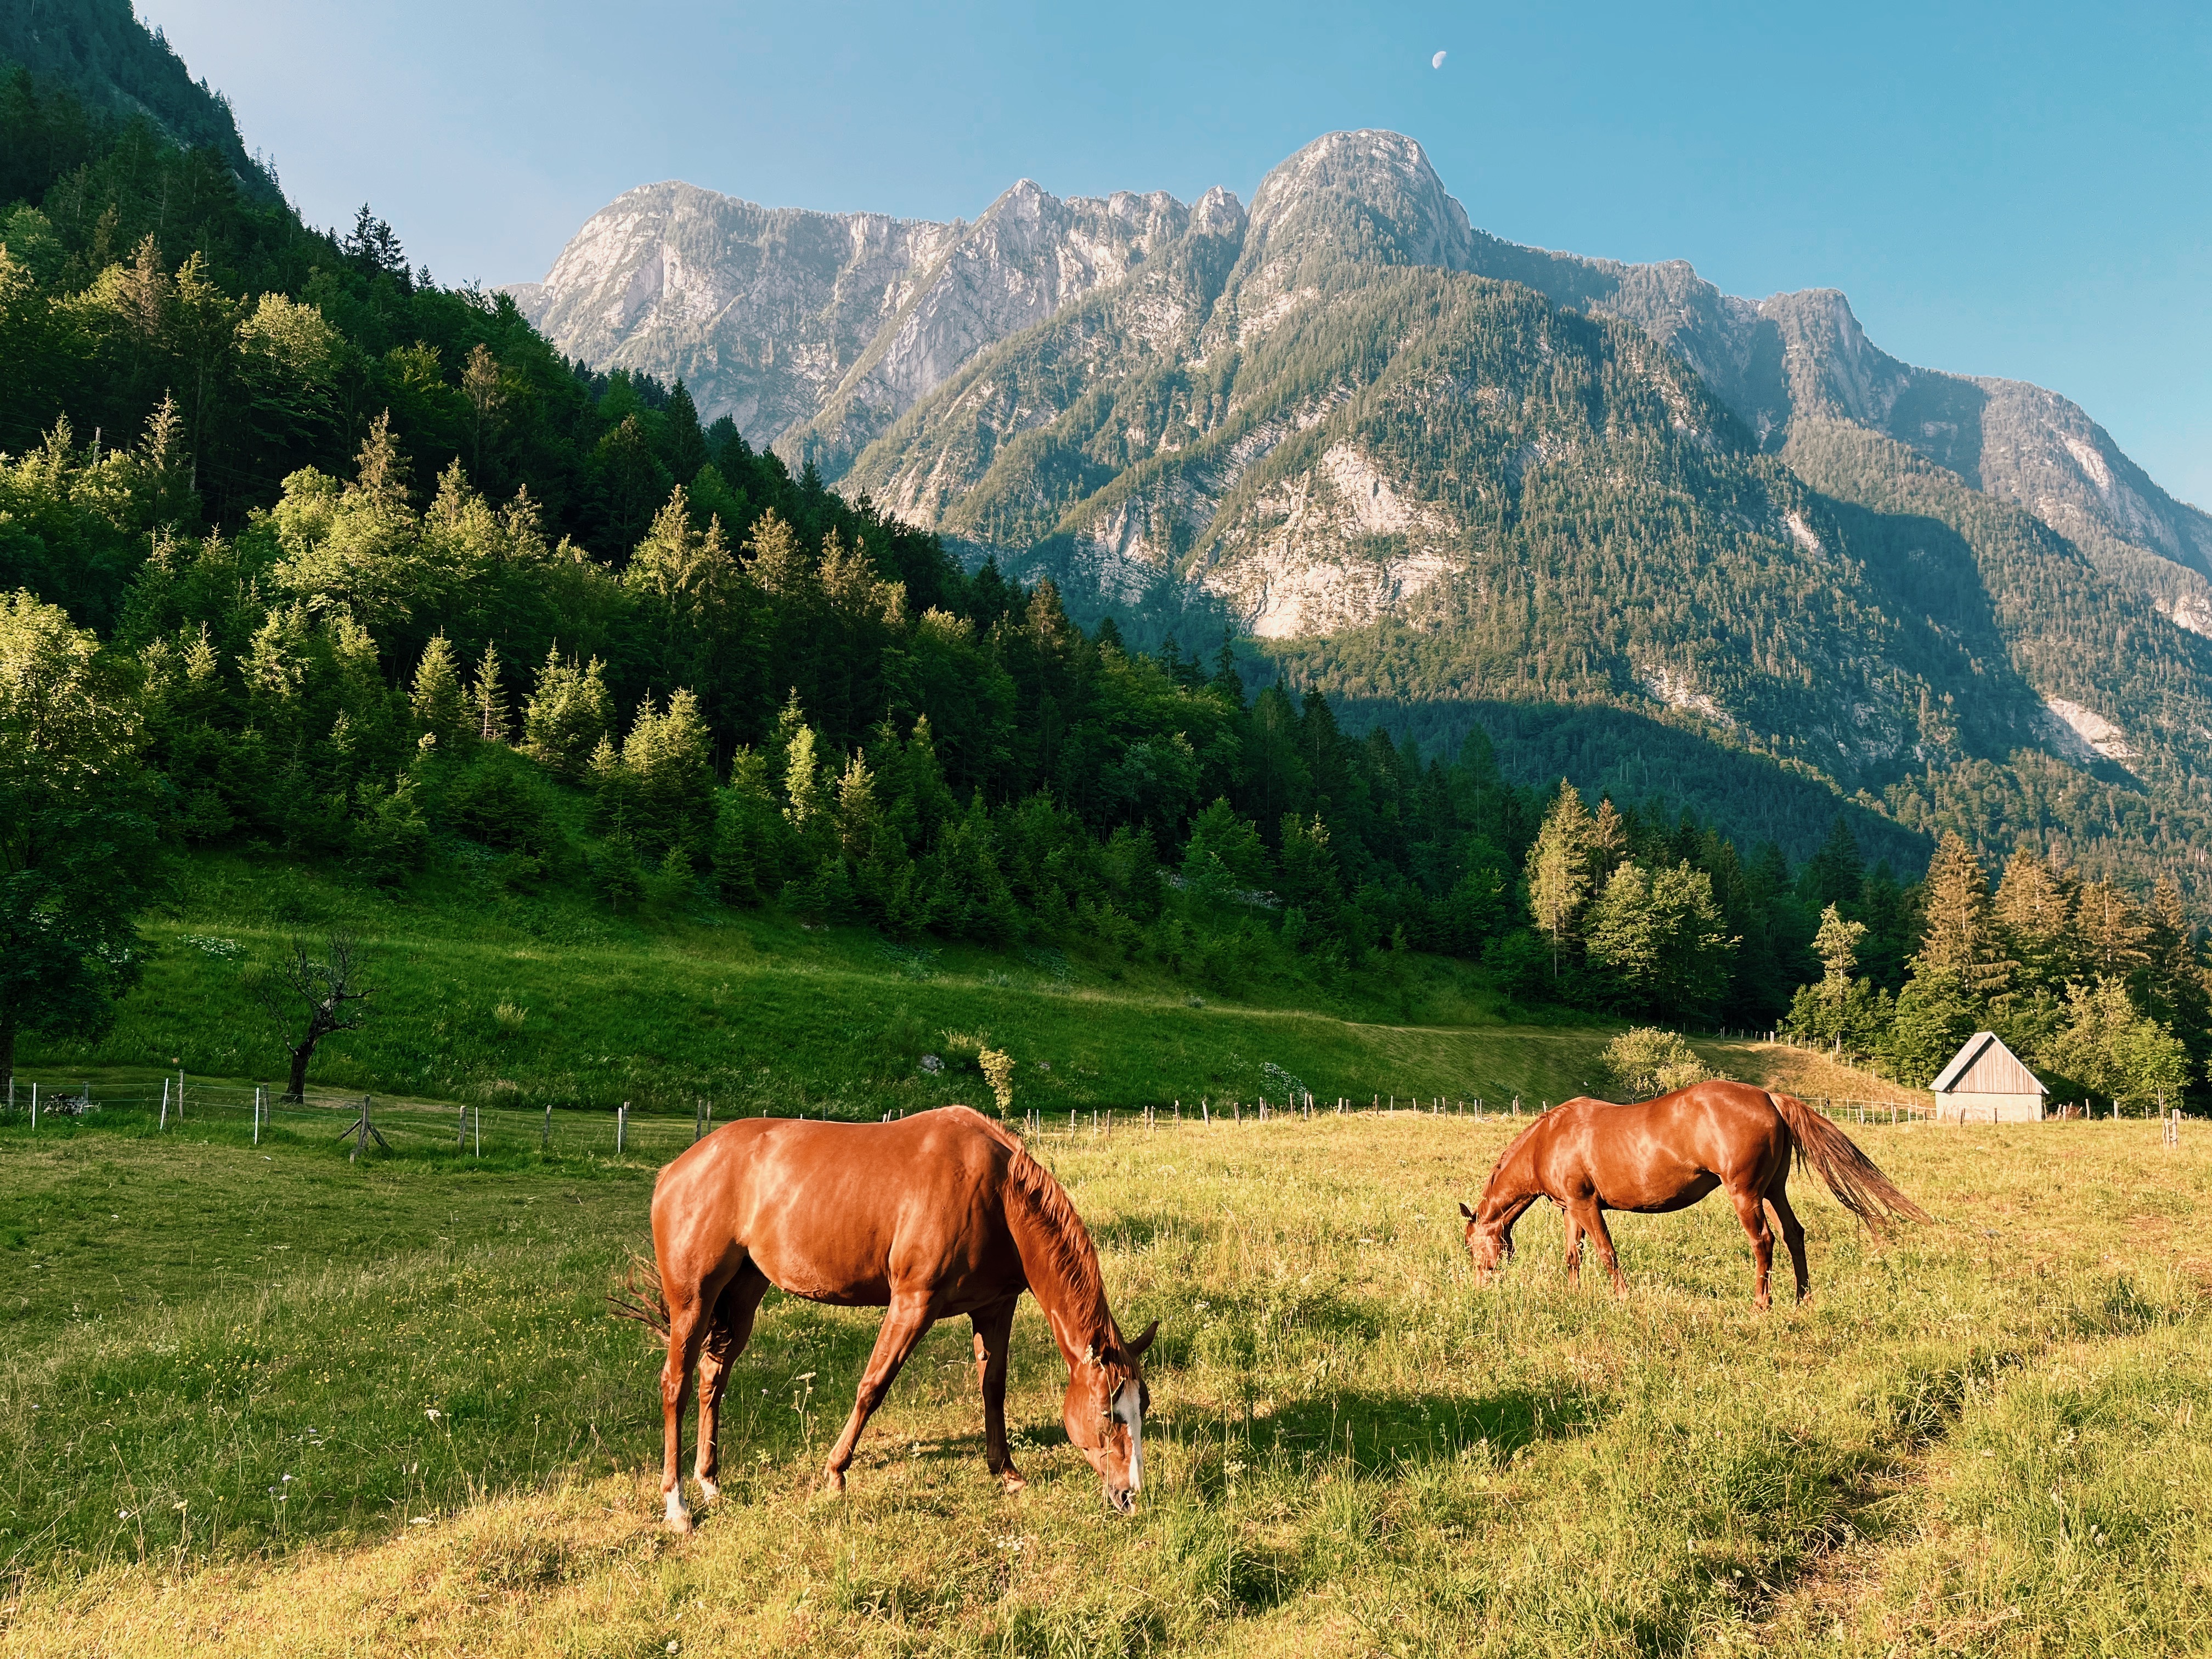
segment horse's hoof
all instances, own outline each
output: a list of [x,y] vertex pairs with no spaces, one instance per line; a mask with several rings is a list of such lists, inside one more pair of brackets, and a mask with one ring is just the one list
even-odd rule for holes
[[1001,1476],[1002,1487],[1005,1495],[1012,1496],[1026,1490],[1028,1484],[1026,1479],[1012,1469],[1007,1469]]
[[818,1489],[819,1494],[825,1497],[842,1497],[846,1489],[846,1479],[842,1471],[834,1470],[825,1470]]
[[712,1480],[702,1477],[698,1482],[702,1504],[710,1504],[718,1501],[722,1494],[718,1483]]
[[688,1534],[695,1529],[691,1514],[684,1505],[679,1489],[665,1494],[665,1523],[670,1530],[680,1534]]

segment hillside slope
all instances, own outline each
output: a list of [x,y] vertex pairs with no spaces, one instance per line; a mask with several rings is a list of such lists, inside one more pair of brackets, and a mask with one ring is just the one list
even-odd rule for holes
[[264,204],[278,198],[275,179],[261,159],[247,152],[228,100],[203,80],[196,80],[159,30],[149,32],[138,22],[129,0],[0,0],[0,66],[19,64],[40,82],[66,89],[94,108],[121,119],[143,118],[167,140],[185,149],[210,148],[220,155],[246,195]]
[[[1229,192],[1216,188],[1189,208],[1159,192],[1060,201],[1025,179],[969,226],[768,209],[678,184],[631,191],[580,228],[544,281],[509,290],[561,348],[592,362],[686,378],[706,414],[731,413],[748,434],[836,478],[903,412],[1020,330],[1121,284],[1139,290],[1109,308],[1145,310],[1151,337],[1191,321],[1207,325],[1203,356],[1270,326],[1311,290],[1316,261],[1426,265],[1534,287],[1559,305],[1631,321],[1692,367],[1765,450],[1780,451],[1797,421],[1844,419],[1884,434],[2074,538],[2190,628],[2212,623],[2212,517],[2165,494],[2078,405],[2039,386],[1913,368],[1869,343],[1841,293],[1816,289],[1755,301],[1723,294],[1682,260],[1639,265],[1516,245],[1475,228],[1413,140],[1392,132],[1328,133],[1273,170],[1246,213]],[[1160,281],[1159,256],[1188,238],[1226,243],[1232,279],[1189,289],[1175,272]],[[975,488],[980,472],[934,466],[928,492],[941,505]],[[1050,420],[1050,406],[1024,410],[1024,425]]]

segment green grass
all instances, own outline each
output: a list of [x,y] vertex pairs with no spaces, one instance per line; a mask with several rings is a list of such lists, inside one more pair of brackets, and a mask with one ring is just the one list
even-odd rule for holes
[[[1325,986],[1255,972],[1224,988],[1120,956],[896,945],[860,928],[810,929],[787,916],[697,902],[672,914],[619,918],[556,892],[528,898],[453,878],[390,896],[295,864],[210,856],[194,860],[173,912],[148,928],[157,950],[145,980],[100,1043],[25,1048],[25,1074],[58,1079],[182,1063],[194,1077],[281,1080],[285,1050],[251,993],[250,975],[292,939],[345,927],[362,937],[379,994],[367,1028],[328,1041],[311,1079],[328,1087],[518,1106],[611,1109],[623,1100],[686,1112],[703,1096],[724,1115],[828,1111],[860,1117],[988,1097],[971,1058],[934,1078],[920,1063],[960,1032],[1012,1053],[1022,1108],[1048,1111],[1210,1098],[1281,1098],[1292,1077],[1321,1099],[1403,1095],[1557,1100],[1595,1085],[1601,1034],[1586,1026],[1506,1028],[1492,994],[1462,963],[1389,953]],[[524,1011],[519,1029],[498,1017],[501,1004]]]
[[643,1220],[653,1160],[413,1153],[350,1165],[328,1140],[72,1126],[0,1133],[10,1327],[0,1382],[0,1547],[15,1582],[0,1638],[5,1651],[346,1651],[883,1653],[2172,1653],[2206,1645],[2205,1522],[2212,1349],[2192,1249],[2212,1152],[2194,1139],[2170,1152],[2140,1123],[1858,1132],[1938,1223],[1878,1243],[1807,1193],[1817,1297],[1807,1310],[1752,1310],[1747,1245],[1724,1206],[1616,1222],[1632,1297],[1565,1289],[1555,1220],[1532,1212],[1515,1266],[1492,1288],[1470,1283],[1453,1221],[1511,1125],[1407,1117],[1047,1136],[1042,1143],[1091,1226],[1125,1323],[1159,1317],[1146,1499],[1134,1520],[1111,1516],[1056,1426],[1060,1366],[1033,1308],[1018,1324],[1010,1413],[1031,1492],[1002,1499],[985,1477],[964,1326],[933,1332],[864,1442],[846,1501],[814,1498],[811,1480],[845,1409],[878,1316],[771,1297],[733,1389],[726,1498],[690,1541],[656,1531],[657,1361],[599,1301]]

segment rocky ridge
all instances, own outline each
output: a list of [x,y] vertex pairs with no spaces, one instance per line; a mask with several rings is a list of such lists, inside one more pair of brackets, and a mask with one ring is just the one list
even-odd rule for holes
[[[1766,451],[1782,452],[1797,422],[1841,419],[1886,434],[2072,538],[2185,628],[2212,629],[2212,517],[2165,494],[2078,405],[2041,387],[1912,368],[1871,343],[1840,292],[1817,289],[1754,301],[1723,294],[1681,260],[1637,265],[1516,245],[1474,228],[1414,140],[1391,132],[1326,134],[1267,175],[1248,211],[1221,189],[1188,206],[1161,192],[1060,200],[1024,179],[970,225],[769,209],[674,182],[630,191],[586,223],[543,282],[507,290],[558,346],[588,362],[686,379],[705,416],[731,416],[751,440],[877,490],[902,514],[981,544],[1020,549],[1049,529],[1079,531],[1092,545],[1075,556],[1115,592],[1128,592],[1164,574],[1159,528],[1124,502],[1085,527],[1006,511],[987,483],[1004,449],[1064,411],[1048,398],[975,411],[1002,388],[964,374],[1004,344],[1066,313],[1091,318],[1080,357],[1084,386],[1122,374],[1101,360],[1127,347],[1195,370],[1254,345],[1348,267],[1428,266],[1523,283],[1563,306],[1630,321],[1691,367]],[[1255,569],[1209,583],[1261,634],[1328,629],[1394,608],[1434,582],[1443,524],[1406,504],[1413,480],[1386,481],[1397,508],[1350,507],[1343,481],[1372,463],[1345,452],[1272,507],[1249,514]],[[1411,535],[1422,549],[1384,568],[1316,558],[1322,542]],[[1206,416],[1169,407],[1156,429],[1130,434],[1133,450],[1171,447],[1206,428]],[[1096,494],[1103,477],[1056,480],[1063,507]],[[933,423],[947,419],[969,431],[965,447],[933,441]],[[1198,484],[1173,509],[1188,521],[1206,487]],[[902,424],[925,401],[936,414]],[[1211,482],[1234,480],[1234,457]]]

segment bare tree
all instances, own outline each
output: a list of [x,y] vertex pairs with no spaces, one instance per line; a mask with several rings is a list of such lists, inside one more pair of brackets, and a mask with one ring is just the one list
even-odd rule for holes
[[348,933],[332,933],[328,937],[324,960],[314,960],[305,942],[295,939],[274,972],[255,988],[261,1003],[283,1032],[288,1032],[304,1008],[306,1023],[300,1040],[283,1037],[291,1056],[290,1073],[284,1099],[296,1103],[303,1099],[307,1069],[318,1043],[327,1036],[359,1028],[367,1015],[364,1005],[375,991],[362,979],[364,966],[356,939]]

